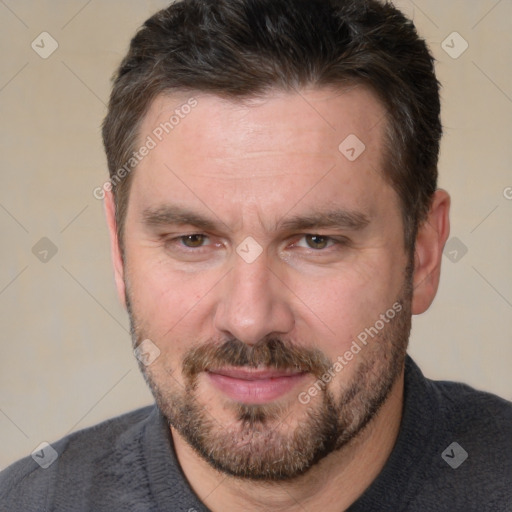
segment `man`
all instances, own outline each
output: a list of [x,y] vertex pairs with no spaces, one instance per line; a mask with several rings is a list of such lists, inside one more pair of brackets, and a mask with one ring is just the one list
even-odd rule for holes
[[117,288],[130,316],[135,353],[157,404],[74,434],[52,445],[55,460],[44,468],[28,457],[3,472],[0,490],[4,510],[335,511],[427,511],[512,510],[512,408],[510,403],[460,384],[428,381],[406,353],[412,315],[427,311],[437,291],[443,247],[449,232],[449,195],[436,187],[440,126],[438,86],[430,53],[410,22],[391,5],[374,0],[183,0],[156,14],[138,32],[116,76],[103,132],[111,180],[103,189]]

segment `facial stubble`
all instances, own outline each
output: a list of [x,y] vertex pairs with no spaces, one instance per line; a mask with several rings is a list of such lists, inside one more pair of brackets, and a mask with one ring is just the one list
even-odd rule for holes
[[[215,340],[188,349],[181,362],[182,385],[175,377],[176,370],[155,371],[151,366],[139,365],[161,411],[169,423],[198,454],[214,468],[231,476],[262,481],[277,481],[290,480],[303,474],[328,455],[342,448],[359,435],[380,410],[403,368],[411,324],[411,277],[408,271],[398,302],[402,305],[401,311],[349,362],[354,366],[350,382],[345,382],[345,368],[328,383],[323,385],[317,396],[307,404],[302,404],[295,398],[292,403],[248,404],[229,402],[225,408],[234,418],[227,424],[223,423],[209,403],[201,403],[199,390],[205,372],[226,366],[251,367],[268,367],[302,372],[314,375],[318,383],[333,364],[319,349],[309,349],[274,337],[265,339],[252,346],[235,339]],[[127,286],[127,303],[134,347],[147,337],[136,314],[132,309]],[[337,397],[334,390],[340,381]]]

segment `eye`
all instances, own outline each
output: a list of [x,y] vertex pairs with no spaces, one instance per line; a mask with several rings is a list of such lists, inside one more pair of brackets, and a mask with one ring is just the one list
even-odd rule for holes
[[324,249],[334,244],[334,241],[330,237],[326,236],[319,235],[313,234],[307,234],[309,235],[304,235],[297,245],[302,247],[306,247],[311,249],[320,250]]
[[207,244],[205,243],[209,241],[209,239],[207,236],[202,234],[193,234],[189,235],[186,235],[179,237],[180,242],[185,246],[189,248],[197,248]]

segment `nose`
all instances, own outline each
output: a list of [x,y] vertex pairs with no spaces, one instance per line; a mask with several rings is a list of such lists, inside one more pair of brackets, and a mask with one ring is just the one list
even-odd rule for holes
[[225,336],[237,338],[248,345],[252,345],[265,338],[273,335],[282,335],[290,332],[294,325],[294,316],[289,301],[290,291],[273,271],[269,268],[267,259],[263,253],[256,261],[249,263],[237,256],[233,270],[227,275],[220,292],[220,298],[216,309],[214,322],[216,330]]

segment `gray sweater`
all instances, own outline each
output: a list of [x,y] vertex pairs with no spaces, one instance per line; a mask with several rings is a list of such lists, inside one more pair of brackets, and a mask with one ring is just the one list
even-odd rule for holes
[[[490,394],[477,391],[463,384],[427,380],[408,356],[406,364],[404,413],[397,442],[383,470],[360,498],[348,510],[352,512],[398,512],[402,511],[441,512],[512,512],[512,403]],[[0,474],[0,508],[1,512],[58,511],[74,512],[91,511],[97,512],[130,511],[202,512],[208,510],[200,501],[188,484],[177,461],[166,421],[154,405],[135,411],[73,434],[12,465]]]

